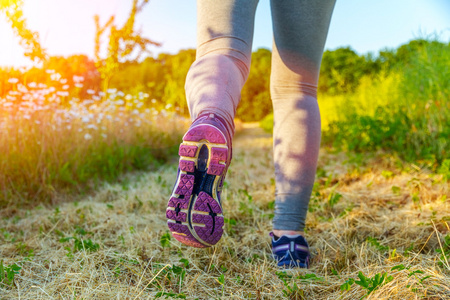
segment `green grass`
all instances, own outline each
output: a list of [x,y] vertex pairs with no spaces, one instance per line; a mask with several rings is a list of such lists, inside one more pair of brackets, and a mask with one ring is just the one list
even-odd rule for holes
[[[348,151],[363,152],[381,150],[393,152],[406,161],[418,162],[428,166],[434,171],[444,170],[442,166],[447,165],[450,130],[450,70],[450,45],[430,42],[416,52],[409,62],[388,73],[384,73],[374,78],[363,78],[355,93],[335,96],[325,95],[319,95],[319,103],[322,113],[323,135],[323,144],[334,148],[339,151]],[[268,116],[260,123],[265,130],[271,131],[273,124],[273,116]]]

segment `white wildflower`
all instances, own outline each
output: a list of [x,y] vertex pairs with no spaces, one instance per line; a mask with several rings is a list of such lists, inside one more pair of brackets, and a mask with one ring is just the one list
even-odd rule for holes
[[81,103],[85,106],[87,106],[95,102],[92,100],[85,100]]
[[109,89],[108,88],[107,93],[111,94],[115,94],[117,91],[117,89]]
[[172,103],[171,105],[170,103],[166,105],[165,108],[166,109],[170,109],[172,107]]
[[46,70],[47,75],[48,74],[52,74],[55,73],[55,70],[50,69]]
[[37,83],[35,82],[30,82],[28,85],[28,87],[32,88],[36,88],[37,87]]
[[83,116],[81,119],[82,122],[84,123],[88,123],[90,120],[91,119],[87,116]]
[[38,120],[35,120],[36,125],[37,124],[41,124],[42,123]]
[[100,100],[102,98],[100,97],[95,95],[91,97],[93,98],[92,99],[96,101]]
[[75,83],[74,86],[78,88],[82,88],[83,86],[83,84],[79,83]]
[[115,102],[117,106],[118,105],[123,105],[125,102],[121,99]]
[[66,84],[67,85],[63,85],[62,88],[65,90],[69,89],[70,86]]
[[133,96],[132,98],[132,95],[128,94],[125,96],[125,100],[129,101],[132,100]]
[[9,83],[14,84],[18,82],[20,80],[16,78],[10,78],[8,81]]
[[59,96],[66,97],[64,96],[69,96],[69,92],[65,91],[58,91],[55,93]]
[[153,102],[153,104],[157,102],[157,100],[156,99],[152,99],[151,102],[152,104]]
[[26,88],[27,87],[21,84],[18,84],[17,88],[19,92],[23,93],[27,93],[28,91],[28,89]]
[[103,133],[101,135],[105,140],[107,137],[107,135]]
[[87,93],[91,95],[96,93],[95,92],[95,91],[91,89],[89,89],[88,88]]
[[101,91],[97,94],[102,97],[105,96],[105,93]]
[[79,76],[75,75],[73,77],[73,81],[76,82],[80,82],[84,81],[84,77],[83,76]]
[[52,73],[50,77],[51,79],[51,80],[55,81],[59,81],[61,78],[61,74],[57,73],[53,73],[53,75]]
[[92,135],[91,135],[88,133],[87,132],[84,136],[85,141],[86,140],[88,140],[92,139]]

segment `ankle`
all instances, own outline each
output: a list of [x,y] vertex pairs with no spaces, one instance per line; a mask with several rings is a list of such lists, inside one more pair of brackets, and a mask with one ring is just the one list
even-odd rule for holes
[[304,237],[305,234],[304,231],[300,231],[286,230],[278,230],[274,229],[273,232],[274,235],[280,237],[284,235],[300,235]]

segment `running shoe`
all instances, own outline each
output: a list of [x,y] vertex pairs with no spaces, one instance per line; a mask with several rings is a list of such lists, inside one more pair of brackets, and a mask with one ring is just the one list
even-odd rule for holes
[[179,149],[179,165],[177,179],[170,198],[166,212],[168,226],[174,238],[187,245],[200,248],[209,247],[216,244],[220,239],[223,233],[224,219],[220,196],[225,176],[232,157],[231,142],[231,136],[228,132],[224,121],[214,114],[206,114],[198,117],[192,124],[184,136]]
[[270,235],[272,238],[272,250],[273,256],[276,261],[278,266],[284,268],[309,268],[309,263],[310,255],[308,243],[304,237],[300,235],[293,236],[289,235],[283,235],[277,239],[271,231]]

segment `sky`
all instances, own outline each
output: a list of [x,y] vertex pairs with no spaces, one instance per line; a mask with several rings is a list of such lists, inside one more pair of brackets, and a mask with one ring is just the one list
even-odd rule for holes
[[[386,48],[395,48],[413,39],[437,34],[442,42],[450,42],[450,0],[337,0],[332,19],[325,48],[331,50],[340,47],[349,46],[359,54],[371,52],[375,54],[380,50]],[[24,13],[30,29],[39,33],[41,43],[50,55],[61,55],[86,54],[93,59],[94,51],[95,26],[93,15],[98,14],[102,23],[112,15],[116,15],[116,24],[120,26],[124,23],[131,7],[132,0],[24,0]],[[177,53],[180,49],[195,48],[196,38],[196,0],[151,0],[139,15],[136,21],[136,28],[141,30],[142,35],[163,44],[159,48],[151,47],[154,56],[160,53]],[[0,13],[0,66],[30,66],[31,62],[26,58],[4,15]],[[256,15],[253,48],[271,48],[272,40],[272,29],[269,0],[260,0]]]

